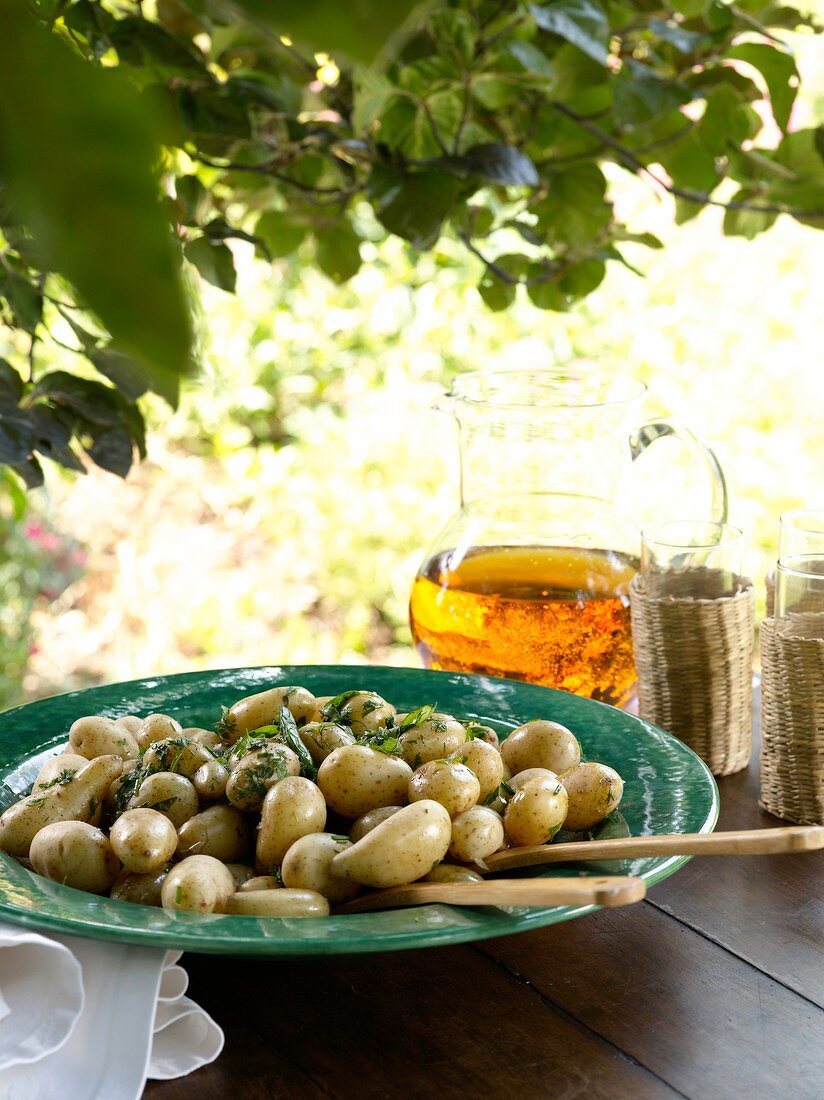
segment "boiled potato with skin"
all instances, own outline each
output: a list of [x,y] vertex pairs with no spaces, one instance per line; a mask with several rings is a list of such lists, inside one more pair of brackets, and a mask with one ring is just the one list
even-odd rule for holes
[[332,866],[335,856],[351,846],[347,839],[327,833],[317,833],[302,837],[291,846],[284,858],[281,869],[281,876],[284,887],[313,891],[325,897],[332,906],[353,898],[359,891],[359,884],[336,873]]
[[503,822],[498,814],[488,807],[476,805],[468,809],[453,820],[451,838],[448,851],[451,858],[464,862],[478,862],[497,851],[504,845],[505,839]]
[[215,749],[223,746],[224,742],[220,735],[213,730],[206,729],[201,727],[186,727],[181,730],[181,735],[192,741],[205,746],[205,747]]
[[322,832],[326,822],[327,807],[322,794],[318,787],[308,779],[297,776],[289,776],[272,787],[264,798],[257,841],[255,865],[259,873],[269,873],[271,869],[280,865],[287,851],[295,841],[308,834]]
[[585,762],[559,776],[568,796],[568,811],[564,823],[564,828],[574,832],[590,829],[601,822],[620,803],[623,793],[623,781],[620,775],[609,766],[595,762]]
[[137,739],[137,733],[142,723],[142,719],[138,716],[134,715],[125,715],[114,720],[116,725],[125,729]]
[[537,777],[524,783],[509,800],[504,816],[504,826],[507,838],[515,846],[546,844],[563,824],[567,813],[568,803],[567,793],[561,782],[556,778]]
[[312,723],[321,723],[325,720],[323,711],[326,706],[335,696],[321,696],[315,698],[315,708],[309,716],[307,724]]
[[534,767],[543,768],[558,774],[576,766],[580,761],[580,745],[570,730],[558,723],[536,719],[523,724],[507,736],[501,747],[501,755],[513,774]]
[[191,781],[184,776],[171,772],[158,772],[148,776],[142,783],[129,802],[128,809],[146,807],[156,810],[167,817],[179,829],[182,824],[198,812],[199,804],[197,793]]
[[281,889],[282,885],[275,876],[267,875],[252,875],[238,887],[238,892],[243,892],[273,889]]
[[157,907],[161,907],[161,889],[166,876],[166,868],[153,874],[136,874],[125,871],[118,876],[111,889],[109,896],[113,899]]
[[356,745],[356,738],[352,732],[333,722],[310,722],[299,731],[301,739],[308,750],[315,764],[319,765],[336,749],[345,745]]
[[216,759],[207,747],[181,736],[155,741],[147,748],[143,756],[143,766],[150,770],[174,772],[191,779],[200,767]]
[[361,692],[347,700],[341,708],[341,714],[356,736],[375,731],[382,728],[386,728],[387,722],[391,725],[396,713],[396,708],[386,701],[375,692]]
[[432,800],[423,800],[406,806],[379,824],[360,840],[334,857],[332,864],[334,872],[364,885],[376,888],[383,888],[411,883],[429,873],[443,858],[449,846],[452,830],[452,821],[445,807]]
[[192,777],[192,782],[199,797],[202,801],[213,802],[224,798],[229,777],[229,770],[218,759],[213,759],[204,763],[197,769]]
[[107,837],[100,829],[87,823],[74,820],[57,822],[47,825],[37,833],[31,843],[30,857],[33,868],[40,875],[69,886],[95,894],[107,894],[120,872],[120,865]]
[[470,721],[465,723],[468,733],[473,740],[481,741],[498,750],[500,746],[500,739],[497,733],[493,728],[474,721]]
[[101,716],[86,716],[77,719],[71,726],[69,740],[74,752],[89,760],[105,755],[116,756],[126,759],[136,759],[139,754],[138,743],[134,735],[111,719]]
[[229,899],[235,891],[235,883],[232,874],[222,862],[208,855],[193,855],[187,857],[169,871],[163,883],[161,895],[163,909],[182,910],[206,913],[211,912],[224,913]]
[[334,750],[319,767],[317,782],[330,808],[345,818],[355,819],[376,808],[405,803],[407,799],[407,788],[413,772],[407,763],[398,757],[382,753],[366,745],[347,745]]
[[30,845],[36,833],[49,824],[61,821],[75,820],[95,824],[100,820],[103,801],[110,784],[120,773],[123,762],[118,756],[103,756],[90,761],[65,784],[58,784],[43,791],[34,792],[8,808],[0,817],[0,849],[16,857],[28,857]]
[[278,782],[288,776],[298,776],[300,772],[300,761],[296,753],[287,746],[277,743],[269,743],[265,747],[253,750],[245,754],[233,767],[226,786],[226,797],[236,808],[249,812],[260,812],[266,792]]
[[127,872],[138,874],[156,874],[172,857],[178,847],[178,835],[174,825],[167,817],[153,809],[135,808],[124,812],[112,825],[109,838],[114,852]]
[[140,769],[140,759],[123,761],[122,772],[111,783],[108,788],[104,797],[104,804],[108,811],[113,811],[117,804],[117,799],[120,789],[134,771]]
[[230,862],[226,865],[233,877],[237,889],[241,889],[243,884],[255,876],[254,868],[246,864]]
[[353,845],[379,824],[400,810],[403,806],[384,806],[368,812],[356,820],[350,829],[349,838]]
[[317,917],[329,915],[330,908],[327,900],[319,894],[309,890],[282,889],[268,889],[253,891],[242,891],[235,894],[228,900],[226,912],[234,915],[262,917]]
[[404,760],[415,768],[432,760],[444,758],[453,753],[468,740],[465,726],[448,714],[435,713],[430,718],[405,730],[400,736]]
[[480,795],[480,784],[476,775],[465,764],[443,760],[434,760],[422,765],[415,771],[408,784],[408,799],[410,803],[426,799],[432,799],[445,807],[452,818],[476,803]]
[[430,871],[421,881],[446,882],[483,882],[484,880],[482,876],[469,868],[453,864],[441,863]]
[[167,715],[159,713],[154,713],[149,715],[144,719],[135,735],[140,750],[145,751],[153,742],[179,737],[182,733],[182,727],[176,720]]
[[275,724],[279,719],[282,706],[286,707],[298,723],[305,722],[315,710],[315,697],[304,688],[297,686],[285,686],[272,688],[237,701],[229,709],[221,723],[220,729],[225,741],[233,744],[246,733],[267,725]]
[[507,780],[508,786],[516,790],[532,779],[539,778],[557,781],[559,776],[554,772],[544,768],[536,768],[526,769],[512,776]]
[[252,828],[250,819],[235,807],[222,804],[209,807],[190,818],[179,827],[177,850],[183,856],[202,854],[212,856],[225,863],[240,862],[249,852],[252,839]]
[[475,774],[479,782],[480,790],[477,801],[482,801],[491,795],[500,785],[504,777],[504,770],[502,758],[498,749],[484,740],[475,739],[466,743],[448,757],[448,761],[464,764]]
[[64,753],[46,761],[38,774],[32,789],[32,793],[50,787],[68,780],[69,776],[74,774],[89,763],[89,759],[74,753]]

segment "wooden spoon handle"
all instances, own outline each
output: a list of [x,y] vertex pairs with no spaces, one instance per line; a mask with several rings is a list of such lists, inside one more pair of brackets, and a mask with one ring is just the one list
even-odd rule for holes
[[810,825],[701,834],[681,834],[645,836],[530,846],[509,849],[490,855],[479,869],[485,873],[560,862],[603,859],[627,859],[675,855],[746,855],[788,853],[814,850],[824,848],[824,826]]
[[545,878],[500,880],[480,882],[419,882],[368,893],[337,908],[336,913],[355,913],[379,909],[439,903],[467,906],[529,906],[544,907],[578,905],[618,906],[642,900],[646,892],[644,880],[628,876],[582,876],[575,878]]

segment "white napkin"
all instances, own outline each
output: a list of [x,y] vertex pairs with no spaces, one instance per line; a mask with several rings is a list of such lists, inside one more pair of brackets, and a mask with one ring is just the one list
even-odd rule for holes
[[58,936],[48,937],[0,923],[0,1097],[7,1100],[139,1100],[147,1078],[162,1079],[181,1077],[218,1058],[224,1044],[223,1032],[196,1003],[184,996],[189,978],[177,963],[181,953]]

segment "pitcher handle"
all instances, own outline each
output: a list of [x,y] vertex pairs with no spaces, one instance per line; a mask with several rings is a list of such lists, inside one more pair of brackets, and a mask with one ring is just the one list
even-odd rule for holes
[[725,523],[728,517],[728,492],[725,478],[719,462],[713,450],[691,431],[682,425],[667,420],[660,420],[643,424],[630,437],[629,442],[632,461],[636,459],[657,439],[668,436],[673,436],[685,443],[688,448],[699,457],[708,475],[711,486],[711,521]]

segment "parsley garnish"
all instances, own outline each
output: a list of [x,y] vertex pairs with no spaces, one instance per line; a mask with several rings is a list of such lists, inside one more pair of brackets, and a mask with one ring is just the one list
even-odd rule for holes
[[430,719],[436,711],[437,703],[434,704],[424,705],[408,713],[399,726],[399,731],[402,733]]
[[229,740],[236,730],[236,723],[228,707],[222,706],[220,719],[215,727],[215,732],[224,740]]
[[359,743],[366,745],[386,755],[403,755],[403,748],[398,729],[379,729],[371,733],[359,737]]
[[339,724],[349,725],[350,721],[343,713],[342,709],[347,702],[353,698],[359,695],[365,694],[361,689],[353,689],[342,693],[329,700],[323,707],[321,711],[322,716],[325,721],[329,721]]
[[40,784],[37,790],[44,791],[57,785],[66,785],[73,779],[76,773],[73,769],[65,768],[56,777],[46,783]]
[[500,788],[503,792],[511,797],[516,793],[516,788],[513,787],[505,780],[500,784]]
[[178,885],[175,892],[175,904],[180,904],[183,899],[184,891],[182,886]]
[[290,711],[285,707],[281,707],[279,719],[276,725],[263,726],[251,732],[250,737],[265,737],[286,745],[294,751],[300,760],[301,769],[301,775],[315,780],[317,776],[317,769],[308,750],[301,739],[296,722]]
[[361,710],[361,716],[364,717],[373,712],[380,709],[385,705],[382,699],[370,697],[364,701]]
[[162,813],[169,810],[172,806],[178,800],[176,796],[171,797],[151,804],[146,807]]

